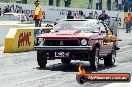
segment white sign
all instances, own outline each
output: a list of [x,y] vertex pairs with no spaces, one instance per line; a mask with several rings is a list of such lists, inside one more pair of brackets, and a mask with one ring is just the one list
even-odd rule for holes
[[[86,9],[74,8],[69,8],[59,7],[45,6],[41,6],[43,11],[43,21],[45,21],[56,22],[56,21],[61,19],[65,19],[68,11],[71,11],[73,16],[77,17],[75,16],[77,16],[79,11],[83,11],[85,17],[88,16],[89,12],[92,12],[93,13],[93,17],[95,18],[99,18],[98,17],[101,13],[102,11],[90,9]],[[31,16],[33,9],[34,11],[34,5],[32,4],[33,5],[29,4],[10,4],[6,3],[8,4],[1,4],[3,3],[0,4],[2,8],[5,8],[5,6],[9,8],[9,10],[10,8],[12,12],[20,12],[20,14],[23,10],[23,14],[24,13],[29,17],[27,18],[31,19],[30,14]],[[117,13],[119,12],[116,11],[106,11],[106,15],[107,14],[112,18],[116,18],[118,14],[118,28],[123,28],[124,18],[124,12]]]

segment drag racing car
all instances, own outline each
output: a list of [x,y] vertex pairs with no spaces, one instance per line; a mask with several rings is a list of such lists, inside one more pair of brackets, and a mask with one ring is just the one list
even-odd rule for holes
[[71,62],[71,60],[75,60],[88,61],[90,62],[90,66],[92,70],[98,70],[99,60],[104,60],[104,65],[107,66],[113,66],[115,62],[116,52],[117,38],[113,33],[111,29],[104,23],[101,21],[94,19],[67,19],[65,20],[60,20],[53,28],[50,33],[42,34],[37,37],[37,41],[35,44],[34,48],[37,52],[37,61],[39,66],[41,67],[45,67],[47,63],[47,60],[60,59],[61,59],[61,62],[66,64]]

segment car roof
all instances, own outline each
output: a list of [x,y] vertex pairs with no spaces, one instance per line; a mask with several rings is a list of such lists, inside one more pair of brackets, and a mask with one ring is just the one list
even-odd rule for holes
[[100,21],[96,19],[61,19],[63,20],[59,20],[62,21]]
[[58,22],[61,21],[84,21],[93,22],[97,22],[98,24],[99,20],[95,19],[60,19],[62,20],[58,20]]

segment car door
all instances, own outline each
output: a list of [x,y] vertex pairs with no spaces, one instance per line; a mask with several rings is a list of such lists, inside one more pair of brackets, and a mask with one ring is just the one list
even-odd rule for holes
[[[113,41],[110,41],[110,43],[108,44],[108,47],[109,47],[108,50],[109,52],[108,53],[111,53],[112,50],[114,45],[117,45],[117,42],[116,39],[117,39],[116,35],[114,34],[114,31],[110,27],[108,27],[108,25],[105,25],[107,30],[107,36],[108,36],[113,39],[112,40],[114,40],[114,42]],[[111,39],[110,39],[111,40]]]
[[109,54],[111,52],[112,48],[113,45],[110,43],[108,39],[109,39],[108,36],[107,32],[108,34],[108,27],[103,24],[101,21],[99,24],[100,28],[101,36],[102,39],[100,49],[100,56],[105,56]]

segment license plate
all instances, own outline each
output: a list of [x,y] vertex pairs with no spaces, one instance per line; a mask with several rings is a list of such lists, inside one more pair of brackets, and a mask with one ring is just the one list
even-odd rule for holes
[[55,52],[55,57],[69,57],[69,52]]

